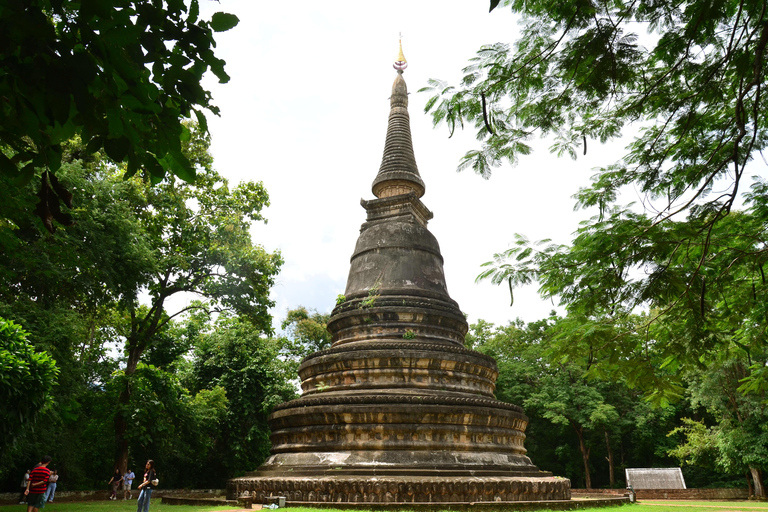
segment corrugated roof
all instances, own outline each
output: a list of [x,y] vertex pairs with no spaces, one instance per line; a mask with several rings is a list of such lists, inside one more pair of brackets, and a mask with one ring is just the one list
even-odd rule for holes
[[627,487],[631,486],[634,490],[641,489],[686,489],[685,483],[682,473],[681,468],[629,468],[625,469]]

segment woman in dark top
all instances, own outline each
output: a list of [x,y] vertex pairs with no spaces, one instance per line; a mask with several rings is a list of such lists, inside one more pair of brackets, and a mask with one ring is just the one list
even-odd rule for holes
[[155,486],[153,482],[156,478],[155,466],[153,460],[148,460],[145,466],[145,472],[143,482],[138,487],[140,494],[138,499],[137,512],[148,512],[149,510],[150,500],[152,491]]
[[108,484],[110,485],[111,489],[111,493],[109,499],[112,500],[116,500],[116,494],[119,487],[122,481],[122,474],[119,468],[115,468],[114,473]]

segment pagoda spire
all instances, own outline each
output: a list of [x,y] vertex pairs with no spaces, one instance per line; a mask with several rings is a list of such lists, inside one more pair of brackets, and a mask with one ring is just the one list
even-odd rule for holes
[[425,190],[425,186],[419,174],[413,150],[408,109],[408,95],[406,83],[402,75],[407,66],[400,41],[399,53],[393,66],[398,72],[393,84],[390,102],[391,107],[382,161],[379,171],[372,185],[372,193],[379,198],[389,197],[402,194],[415,193],[418,198],[423,197]]
[[398,70],[398,74],[402,74],[405,69],[406,69],[408,65],[403,53],[402,48],[402,34],[399,43],[399,53],[396,61],[393,67]]

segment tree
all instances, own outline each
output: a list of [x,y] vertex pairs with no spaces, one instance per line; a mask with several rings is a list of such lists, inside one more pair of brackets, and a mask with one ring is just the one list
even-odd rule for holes
[[765,393],[744,395],[738,390],[749,373],[750,364],[757,357],[759,364],[765,366],[768,354],[746,354],[739,346],[730,351],[719,355],[716,361],[712,361],[705,372],[693,372],[688,376],[693,405],[704,407],[718,423],[705,431],[691,423],[691,432],[677,456],[686,455],[686,447],[690,447],[689,452],[706,452],[715,447],[717,455],[715,462],[716,466],[728,473],[750,472],[755,496],[764,498],[766,494],[763,478],[763,471],[768,469],[768,404]]
[[294,363],[281,357],[289,343],[285,338],[272,338],[263,336],[247,319],[221,315],[214,324],[198,333],[192,357],[192,364],[184,379],[191,392],[197,393],[218,388],[224,389],[229,406],[221,428],[213,436],[212,441],[217,448],[204,466],[208,485],[223,485],[227,475],[241,475],[258,467],[269,456],[270,445],[267,418],[273,406],[297,397],[296,388],[293,382],[296,378]]
[[327,324],[330,317],[329,313],[322,314],[314,310],[308,310],[301,305],[295,309],[289,310],[284,320],[281,324],[281,327],[292,341],[294,346],[293,351],[296,357],[301,359],[313,352],[325,349],[330,348],[332,342],[330,333],[327,329]]
[[552,325],[557,320],[554,316],[547,319],[526,324],[519,320],[506,326],[496,328],[483,320],[471,326],[467,338],[476,350],[491,356],[498,362],[499,374],[496,384],[496,397],[500,400],[523,406],[529,418],[526,448],[535,462],[549,471],[556,467],[555,459],[567,453],[577,455],[570,450],[569,441],[575,433],[577,444],[576,450],[581,454],[582,468],[567,465],[562,468],[570,478],[576,479],[576,474],[583,474],[586,488],[592,488],[590,458],[592,430],[590,414],[599,406],[610,407],[583,377],[584,372],[578,370],[574,364],[562,364],[551,357]]
[[682,434],[684,441],[673,448],[669,450],[669,454],[679,460],[681,465],[702,465],[715,470],[713,462],[717,457],[717,452],[716,443],[714,439],[713,432],[707,427],[703,421],[697,421],[687,417],[682,419],[682,424],[668,433],[668,437],[678,436]]
[[55,362],[48,354],[35,351],[27,339],[28,334],[13,322],[0,317],[0,447],[4,454],[21,430],[36,420],[42,409],[51,404],[53,388],[57,381],[58,369]]
[[[593,486],[621,486],[621,470],[627,467],[655,467],[669,464],[668,451],[674,448],[676,440],[664,436],[678,425],[680,417],[695,415],[684,395],[677,404],[654,408],[632,384],[634,376],[627,371],[620,380],[616,378],[618,373],[605,368],[617,364],[618,354],[602,347],[612,337],[609,329],[574,328],[582,324],[579,318],[559,317],[553,313],[549,318],[529,323],[520,320],[498,327],[482,320],[470,326],[465,344],[496,359],[499,373],[495,393],[499,400],[524,406],[529,422],[526,431],[526,448],[533,461],[541,468]],[[686,478],[698,478],[697,467],[686,468]],[[713,480],[709,471],[700,482],[705,485]],[[653,364],[660,364],[662,360],[654,359]]]
[[[665,362],[667,380],[659,381],[650,370],[637,379],[648,391],[661,382],[653,397],[661,403],[679,395],[678,367],[697,367],[699,356],[732,342],[762,344],[767,299],[764,266],[768,257],[766,183],[756,179],[746,195],[742,193],[749,162],[768,144],[764,86],[766,75],[765,49],[768,44],[768,10],[763,2],[733,1],[716,3],[612,2],[507,1],[503,4],[522,17],[521,37],[513,46],[499,44],[483,47],[468,67],[459,88],[434,80],[427,89],[435,93],[426,105],[436,123],[446,122],[451,130],[465,122],[474,124],[482,148],[468,152],[458,168],[472,167],[485,177],[505,159],[514,162],[531,150],[525,140],[537,133],[555,138],[551,150],[574,157],[588,139],[606,142],[624,134],[629,126],[640,132],[623,159],[599,168],[591,186],[582,188],[575,197],[577,208],[596,207],[598,214],[580,227],[570,245],[557,245],[548,240],[533,243],[520,235],[511,249],[496,255],[479,278],[517,286],[539,281],[543,297],[557,297],[568,310],[588,323],[588,330],[611,324],[622,327],[608,344],[618,349],[641,346],[627,337],[646,340]],[[768,386],[768,371],[755,366],[747,377],[752,387],[745,385],[743,391]],[[644,195],[642,207],[620,204],[621,192],[631,187]],[[643,323],[627,322],[638,309],[648,313]],[[654,367],[644,358],[636,360],[635,370]],[[731,319],[727,327],[719,318],[724,315]],[[745,197],[744,211],[735,211]]]
[[[146,267],[149,271],[131,292],[131,299],[119,302],[118,309],[124,316],[123,331],[127,359],[125,371],[127,381],[119,400],[120,406],[115,417],[115,428],[118,447],[118,467],[125,467],[129,445],[124,437],[129,425],[135,423],[129,407],[131,389],[130,381],[145,351],[155,344],[171,319],[187,311],[199,309],[237,312],[250,320],[255,331],[271,333],[271,316],[267,309],[273,305],[268,293],[283,260],[278,253],[270,254],[250,240],[249,222],[263,220],[260,211],[268,202],[267,193],[260,183],[243,183],[231,189],[226,181],[211,169],[210,156],[203,160],[194,186],[172,179],[152,187],[145,181],[134,180],[136,188],[124,199],[135,208],[143,230],[142,239],[151,249],[151,261]],[[165,312],[166,300],[179,293],[193,293],[203,298],[205,302],[194,302],[170,315]],[[150,304],[142,306],[137,297],[142,287],[147,289]],[[199,150],[207,149],[207,139],[202,138]],[[124,179],[121,174],[116,179]]]
[[[707,202],[722,215],[732,208],[746,163],[767,144],[765,116],[760,115],[766,98],[761,93],[765,79],[765,49],[768,44],[768,13],[763,2],[738,1],[676,4],[657,2],[573,2],[504,0],[504,4],[521,17],[521,36],[512,47],[503,43],[482,47],[465,71],[460,87],[456,88],[434,79],[426,89],[435,93],[426,106],[436,123],[446,122],[451,131],[466,121],[474,124],[483,148],[466,153],[459,169],[470,167],[485,176],[504,159],[513,162],[531,150],[525,141],[534,134],[555,135],[554,151],[574,156],[588,138],[603,142],[616,137],[627,124],[646,121],[641,137],[631,144],[624,162],[600,170],[594,186],[580,194],[581,203],[609,205],[622,185],[635,184],[652,199],[663,198],[668,201],[659,218],[666,218],[688,209],[721,178],[730,182],[731,191]],[[491,11],[501,3],[491,0]]]
[[[70,485],[93,489],[93,478],[113,465],[114,447],[110,426],[116,403],[107,404],[104,388],[120,365],[111,355],[115,350],[116,333],[113,328],[114,306],[119,300],[132,298],[131,291],[147,272],[148,249],[142,238],[133,207],[117,199],[129,184],[120,180],[108,185],[106,177],[116,172],[99,154],[83,155],[79,150],[81,146],[77,138],[63,145],[64,159],[58,175],[66,187],[80,191],[70,212],[77,220],[76,224],[50,234],[34,213],[37,190],[33,182],[15,190],[8,177],[0,173],[0,187],[7,191],[12,190],[0,204],[0,217],[7,221],[0,228],[0,315],[24,325],[36,350],[44,350],[56,360],[60,369],[52,406],[46,409],[39,423],[23,433],[9,463],[29,464],[28,456],[39,457],[39,451],[52,452]],[[88,455],[74,447],[89,446]],[[5,466],[0,472],[13,470]]]
[[526,324],[519,319],[504,326],[496,326],[483,320],[471,325],[465,339],[465,346],[495,358],[499,372],[495,388],[495,395],[498,400],[524,407],[528,420],[525,445],[529,456],[542,469],[576,480],[583,474],[583,465],[579,463],[579,451],[573,430],[569,426],[550,422],[536,405],[526,401],[540,388],[542,379],[549,374],[550,361],[546,352],[544,339],[550,323],[547,319]]
[[180,1],[121,0],[110,2],[78,2],[71,0],[8,0],[0,8],[0,145],[8,149],[0,152],[0,174],[13,179],[15,184],[27,182],[42,168],[53,174],[42,174],[39,215],[66,224],[70,221],[60,213],[60,203],[71,205],[71,194],[55,177],[63,157],[62,145],[76,134],[82,138],[84,155],[103,150],[115,162],[127,162],[127,176],[143,169],[157,182],[170,172],[188,181],[194,181],[195,168],[182,151],[182,142],[189,139],[190,133],[183,120],[195,116],[203,131],[207,131],[204,110],[218,115],[218,108],[212,103],[210,93],[199,84],[209,68],[222,83],[228,81],[223,61],[215,56],[213,33],[233,28],[239,21],[234,15],[218,12],[208,21],[199,19],[198,0]]
[[586,357],[560,358],[556,356],[556,344],[564,342],[568,344],[593,341],[586,337],[575,340],[564,340],[562,336],[557,337],[557,325],[560,319],[554,316],[538,325],[539,337],[534,346],[538,346],[539,375],[535,386],[529,393],[523,403],[524,407],[533,409],[553,424],[570,427],[576,435],[583,465],[585,485],[587,489],[593,488],[590,467],[590,457],[592,450],[591,438],[597,433],[605,434],[609,464],[609,481],[613,485],[613,458],[608,433],[610,426],[616,423],[619,417],[616,407],[608,402],[607,395],[609,384],[589,378],[592,366],[596,363],[594,351],[585,350]]
[[[524,402],[524,407],[535,407],[543,412],[543,416],[554,424],[571,426],[577,437],[584,467],[585,487],[591,490],[592,484],[590,469],[590,459],[591,447],[587,436],[598,429],[603,430],[611,423],[618,419],[618,414],[611,404],[606,403],[605,398],[595,386],[588,385],[574,368],[561,368],[556,373],[548,375],[540,381],[540,389]],[[610,471],[614,469],[611,464]]]
[[[117,342],[125,351],[125,365],[119,377],[123,387],[113,411],[117,466],[126,468],[129,440],[125,435],[130,427],[136,427],[141,417],[130,405],[134,377],[145,355],[158,364],[173,364],[177,356],[189,350],[188,340],[172,335],[173,319],[187,311],[235,311],[250,319],[255,332],[271,332],[269,290],[282,262],[279,253],[269,253],[250,239],[250,222],[262,220],[261,209],[268,204],[268,196],[261,183],[246,182],[232,187],[212,169],[212,159],[207,152],[209,139],[192,125],[187,126],[192,138],[185,144],[185,155],[199,170],[194,186],[173,177],[153,186],[149,177],[137,175],[127,177],[125,170],[79,150],[83,147],[77,142],[65,147],[66,163],[60,171],[62,184],[84,191],[71,211],[79,223],[50,235],[26,209],[8,211],[11,227],[0,231],[0,241],[9,250],[0,257],[2,276],[0,294],[20,315],[23,304],[27,306],[26,316],[34,318],[52,311],[68,310],[82,319],[77,329],[93,324],[83,335],[102,341]],[[166,311],[168,299],[184,293],[196,294],[199,299],[173,311]],[[28,204],[34,200],[33,186],[27,185],[19,201]],[[60,342],[70,354],[74,343],[67,337]]]
[[[183,385],[181,378],[183,374],[140,363],[130,379],[131,392],[129,406],[132,411],[132,424],[125,434],[134,462],[141,462],[151,458],[164,468],[164,480],[169,487],[189,487],[223,485],[227,473],[215,472],[212,462],[231,453],[219,441],[221,431],[227,428],[226,418],[230,415],[230,404],[225,390],[219,385],[193,393]],[[124,374],[108,382],[107,392],[113,405],[125,387],[127,378]]]

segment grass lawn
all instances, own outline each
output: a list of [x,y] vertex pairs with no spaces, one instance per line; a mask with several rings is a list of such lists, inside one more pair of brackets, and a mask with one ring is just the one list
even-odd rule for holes
[[[620,506],[621,512],[768,512],[768,502],[742,501],[729,501],[725,502],[707,501],[643,500],[637,503]],[[137,504],[135,500],[128,502],[91,501],[83,502],[55,503],[46,505],[43,512],[135,512]],[[159,500],[151,502],[150,512],[210,512],[242,510],[237,507],[219,506],[210,506],[163,505]],[[302,507],[290,507],[288,512],[340,512],[344,509],[317,509]],[[13,511],[26,512],[26,505],[8,505],[0,507],[0,512],[8,512]],[[618,509],[616,507],[600,507],[596,508],[579,509],[579,512],[605,512]]]
[[[644,500],[641,502],[612,507],[599,507],[580,509],[576,512],[704,512],[768,512],[768,502],[740,501],[717,502],[697,501]],[[289,507],[285,512],[343,512],[343,509],[317,509],[301,507]]]
[[744,501],[705,501],[643,500],[633,504],[628,504],[618,507],[602,507],[579,509],[578,512],[606,512],[610,511],[625,512],[768,512],[768,502]]
[[632,510],[639,512],[730,512],[734,511],[757,512],[768,512],[768,502],[764,501],[698,501],[654,500],[642,500],[633,506]]
[[[46,505],[40,512],[136,512],[137,506],[136,499],[129,501],[94,501],[51,503]],[[160,503],[161,499],[150,501],[150,512],[205,512],[242,510],[241,508],[218,505],[195,506],[181,505],[169,505]],[[0,506],[0,512],[26,512],[28,506],[17,504],[11,505]]]

